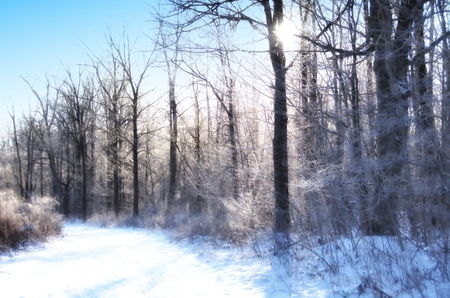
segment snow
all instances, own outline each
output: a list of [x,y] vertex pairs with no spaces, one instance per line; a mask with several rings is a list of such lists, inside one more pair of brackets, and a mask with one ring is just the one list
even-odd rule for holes
[[101,228],[79,223],[65,224],[63,237],[56,238],[42,245],[9,255],[0,256],[0,279],[1,297],[197,297],[333,297],[331,285],[320,277],[305,273],[301,275],[288,275],[283,267],[269,258],[258,259],[255,253],[248,250],[231,247],[216,248],[206,243],[191,243],[187,241],[172,241],[164,232],[127,228]]
[[360,237],[340,238],[324,243],[310,236],[310,243],[323,243],[306,247],[306,242],[292,247],[287,258],[274,257],[271,251],[270,235],[257,236],[253,244],[239,248],[227,244],[209,243],[214,239],[198,237],[194,240],[174,240],[164,231],[124,228],[104,228],[78,223],[69,223],[64,226],[64,235],[53,239],[47,243],[10,254],[0,255],[0,294],[1,298],[18,297],[272,297],[276,298],[287,297],[450,297],[450,284],[448,280],[449,265],[446,252],[441,250],[447,238],[442,237],[442,245],[423,247],[403,240],[401,244],[396,237]]

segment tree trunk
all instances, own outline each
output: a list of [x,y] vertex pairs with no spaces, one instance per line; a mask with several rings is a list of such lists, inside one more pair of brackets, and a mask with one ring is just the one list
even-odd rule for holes
[[287,111],[286,80],[286,67],[285,69],[286,60],[282,41],[277,38],[276,31],[279,26],[283,23],[283,0],[274,0],[273,15],[272,17],[270,4],[268,0],[264,0],[260,2],[263,4],[266,18],[266,22],[268,30],[268,35],[270,58],[274,73],[275,83],[274,106],[274,127],[273,150],[274,182],[275,208],[275,225],[274,229],[276,233],[288,234],[290,227],[290,214],[288,161],[288,150],[287,127],[288,122]]
[[[63,208],[64,216],[67,217],[70,215],[70,197],[72,178],[72,166],[70,162],[66,162],[66,184],[64,184],[64,191],[62,201],[63,199]],[[65,155],[67,159],[68,160],[69,160],[70,152],[70,144],[66,139]],[[63,140],[65,139],[61,138],[62,144],[64,144]],[[62,177],[60,177],[60,180],[62,180]],[[61,167],[62,169],[62,165],[61,163]]]
[[415,1],[402,1],[398,10],[397,27],[393,41],[391,36],[393,31],[392,9],[390,0],[370,0],[371,10],[370,20],[372,41],[375,45],[374,73],[375,72],[378,105],[377,126],[377,149],[378,167],[375,179],[375,196],[372,209],[373,213],[369,215],[368,234],[379,235],[395,235],[398,231],[397,208],[401,182],[401,175],[406,156],[406,148],[408,133],[408,98],[410,94],[408,87],[407,71],[408,67],[408,54],[410,50],[409,40],[412,24],[411,10]]
[[195,177],[195,187],[197,193],[193,202],[190,209],[191,213],[196,214],[200,214],[204,212],[206,208],[206,200],[202,193],[202,176],[199,174],[200,172],[202,161],[202,156],[200,136],[200,110],[198,96],[198,92],[195,88],[193,83],[194,100],[195,116],[195,126],[193,135],[194,141],[194,154],[196,162],[196,173],[194,173]]
[[13,114],[14,115],[10,115],[12,119],[13,123],[13,131],[14,145],[16,157],[17,161],[16,161],[18,169],[18,173],[16,175],[17,184],[18,184],[20,190],[20,194],[22,198],[26,198],[25,194],[25,190],[23,184],[22,168],[22,164],[20,150],[18,139],[16,122],[15,121],[15,115]]
[[[450,208],[450,181],[448,173],[450,172],[450,96],[450,41],[448,37],[443,40],[442,59],[443,70],[442,79],[442,94],[441,115],[442,119],[441,132],[441,140],[442,140],[440,152],[441,156],[441,170],[442,196],[441,203],[447,212]],[[438,4],[441,28],[442,33],[446,33],[448,29],[447,26],[448,19],[447,11],[449,3],[443,0],[438,0]],[[448,220],[446,224],[448,226]]]
[[418,225],[422,222],[423,227],[429,227],[431,222],[436,220],[436,210],[432,211],[432,220],[425,214],[430,212],[430,207],[437,206],[439,194],[438,176],[439,168],[437,158],[438,138],[435,124],[431,78],[428,77],[425,54],[424,29],[424,25],[425,19],[423,13],[423,2],[417,4],[414,10],[414,30],[415,54],[412,67],[413,81],[413,107],[414,113],[416,150],[414,151],[416,160],[415,164],[419,165],[414,173],[418,187],[412,187],[415,191],[411,199],[406,202],[411,228],[411,236],[416,238]]
[[231,150],[232,173],[233,195],[233,199],[237,201],[239,193],[239,189],[238,170],[237,172],[238,164],[238,152],[236,143],[235,120],[234,110],[232,101],[232,97],[230,95],[230,100],[228,108],[228,121],[230,142]]
[[87,217],[87,170],[88,172],[87,165],[87,146],[85,137],[84,136],[81,138],[80,145],[81,162],[82,180],[81,201],[82,205],[82,221],[86,223]]
[[178,136],[177,115],[177,105],[175,97],[175,84],[171,77],[169,80],[169,89],[170,121],[170,136],[169,169],[170,170],[169,177],[169,185],[168,202],[169,206],[174,204],[174,198],[176,190],[177,176],[177,140]]
[[138,217],[139,211],[139,171],[138,164],[139,166],[138,157],[138,133],[137,122],[138,114],[137,97],[133,102],[133,119],[132,123],[133,127],[133,142],[132,146],[133,156],[133,187],[134,191],[133,200],[133,215]]
[[112,105],[111,118],[113,127],[112,132],[112,155],[113,181],[113,207],[116,218],[119,216],[121,207],[120,200],[120,190],[121,170],[119,152],[120,152],[121,134],[120,121],[119,117],[118,102],[118,94],[115,94],[113,100]]

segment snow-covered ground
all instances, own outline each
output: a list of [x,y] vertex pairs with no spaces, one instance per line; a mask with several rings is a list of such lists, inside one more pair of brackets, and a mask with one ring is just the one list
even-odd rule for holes
[[[64,226],[64,236],[56,238],[44,244],[13,253],[0,255],[0,297],[212,297],[411,297],[450,297],[449,266],[445,237],[435,245],[422,247],[404,240],[400,243],[396,237],[365,237],[341,238],[319,245],[305,246],[306,242],[298,242],[290,251],[289,258],[272,257],[270,239],[263,235],[252,245],[240,249],[229,245],[211,245],[206,238],[199,238],[195,241],[188,240],[174,241],[165,232],[126,228],[101,228],[86,224],[70,223]],[[310,243],[318,242],[311,236]],[[256,252],[260,252],[261,259],[256,257]],[[290,267],[290,275],[284,269]]]
[[0,255],[0,297],[185,297],[333,297],[331,284],[323,281],[321,277],[311,275],[306,272],[288,276],[284,270],[269,258],[258,259],[251,250],[226,247],[218,249],[203,243],[192,244],[187,241],[172,241],[163,232],[126,228],[102,228],[72,223],[65,225],[63,237],[56,238],[42,245],[9,255]]

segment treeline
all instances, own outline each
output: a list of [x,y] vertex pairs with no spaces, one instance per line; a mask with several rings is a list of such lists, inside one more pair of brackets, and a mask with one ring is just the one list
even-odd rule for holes
[[[38,102],[36,109],[19,119],[11,112],[13,130],[2,148],[3,166],[10,169],[13,179],[4,178],[26,201],[37,194],[55,197],[61,202],[61,212],[67,216],[79,216],[85,220],[93,213],[138,216],[146,208],[157,208],[174,213],[216,216],[215,221],[224,220],[241,235],[273,226],[277,232],[306,231],[326,237],[360,232],[365,235],[407,235],[422,241],[432,241],[435,230],[447,231],[450,220],[450,59],[447,0],[421,1],[354,0],[344,1],[194,1],[170,0],[162,12],[155,12],[155,38],[147,37],[153,51],[141,53],[126,40],[107,39],[108,51],[103,55],[90,53],[90,62],[76,70],[68,70],[65,78],[47,81],[46,94],[34,92]],[[278,34],[282,22],[292,22],[297,28],[291,38],[296,41],[291,45]],[[157,94],[154,75],[162,70],[167,74],[166,93]]]

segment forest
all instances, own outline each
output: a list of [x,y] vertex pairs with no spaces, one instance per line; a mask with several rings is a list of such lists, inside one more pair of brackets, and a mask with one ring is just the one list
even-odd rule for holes
[[[381,236],[394,240],[404,250],[425,252],[435,266],[424,273],[406,267],[403,288],[411,287],[422,293],[421,279],[449,284],[450,220],[450,33],[449,28],[450,6],[448,0],[272,0],[165,0],[155,7],[149,19],[146,48],[137,48],[125,31],[120,39],[105,37],[106,52],[95,52],[87,46],[88,61],[81,61],[78,68],[67,68],[65,77],[43,76],[45,92],[38,92],[34,84],[24,79],[24,86],[34,93],[37,105],[24,115],[10,113],[12,129],[0,146],[0,189],[13,191],[21,201],[32,203],[43,197],[54,198],[56,211],[68,219],[96,222],[119,222],[125,225],[176,229],[185,235],[211,236],[239,245],[271,239],[274,253],[289,259],[298,250],[315,251],[315,247],[346,239]],[[373,276],[362,284],[380,295],[387,294]],[[419,283],[411,285],[411,276]]]

